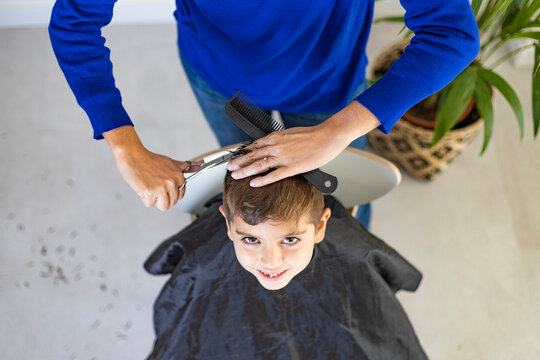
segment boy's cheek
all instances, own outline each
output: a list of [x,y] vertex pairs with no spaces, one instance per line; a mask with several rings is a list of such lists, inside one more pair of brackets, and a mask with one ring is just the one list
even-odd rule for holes
[[237,260],[244,269],[248,271],[249,266],[251,263],[251,259],[249,255],[245,253],[244,249],[243,249],[237,245],[237,243],[233,241],[235,253]]

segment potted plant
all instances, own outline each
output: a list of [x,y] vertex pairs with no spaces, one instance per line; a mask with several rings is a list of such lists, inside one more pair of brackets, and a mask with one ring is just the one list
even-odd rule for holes
[[[472,0],[472,6],[480,33],[480,52],[477,58],[450,83],[444,88],[421,102],[407,112],[388,135],[371,132],[368,136],[369,143],[377,151],[395,161],[411,174],[421,179],[431,180],[472,141],[484,122],[484,138],[480,156],[485,152],[490,141],[494,124],[492,97],[494,90],[498,91],[509,103],[516,117],[522,139],[524,134],[524,117],[521,102],[516,93],[504,78],[496,72],[496,67],[518,53],[530,48],[534,49],[534,65],[531,76],[534,138],[538,133],[540,122],[540,0]],[[403,52],[408,43],[410,31],[403,40],[390,46],[374,61],[373,71],[375,78],[380,77]],[[531,39],[530,43],[521,46],[494,59],[498,49],[509,41],[521,38]],[[386,17],[375,21],[403,22],[403,17]]]

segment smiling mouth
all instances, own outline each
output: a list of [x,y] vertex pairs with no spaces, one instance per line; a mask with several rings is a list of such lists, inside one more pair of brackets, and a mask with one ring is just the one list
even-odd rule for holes
[[278,273],[267,273],[260,270],[258,270],[259,272],[265,279],[270,280],[277,280],[288,270],[284,270]]

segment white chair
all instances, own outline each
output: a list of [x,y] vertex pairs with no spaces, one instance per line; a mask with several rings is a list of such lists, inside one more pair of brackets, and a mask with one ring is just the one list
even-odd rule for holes
[[[354,148],[348,147],[332,161],[320,169],[331,174],[338,178],[338,188],[333,194],[345,207],[349,208],[370,202],[386,194],[396,187],[401,182],[401,174],[394,164],[378,156]],[[176,208],[184,212],[192,214],[201,214],[204,210],[204,204],[210,197],[223,191],[223,182],[226,171],[226,162],[203,172],[195,179],[187,184],[184,198],[177,203]],[[216,158],[239,146],[237,143],[199,156],[195,159],[202,159],[206,162]]]

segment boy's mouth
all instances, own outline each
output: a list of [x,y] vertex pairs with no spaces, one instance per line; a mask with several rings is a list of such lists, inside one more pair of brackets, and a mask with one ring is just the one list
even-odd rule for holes
[[284,270],[280,272],[276,273],[267,273],[260,270],[258,270],[261,275],[266,279],[272,281],[277,280],[288,270]]

